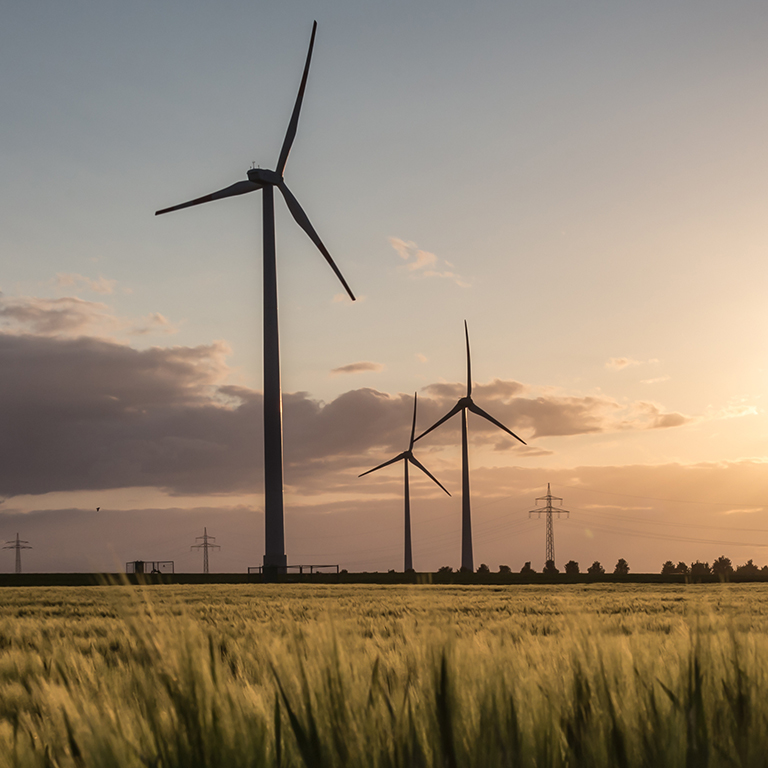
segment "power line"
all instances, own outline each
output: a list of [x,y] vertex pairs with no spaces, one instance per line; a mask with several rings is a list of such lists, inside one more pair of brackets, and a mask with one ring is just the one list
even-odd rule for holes
[[570,485],[562,483],[563,486],[577,491],[584,491],[608,495],[646,500],[674,503],[704,505],[727,506],[741,506],[764,507],[768,506],[768,504],[757,502],[744,503],[740,502],[729,502],[707,501],[680,499],[672,499],[620,493],[605,491],[581,485]]
[[545,507],[536,509],[529,511],[529,518],[535,514],[540,518],[542,514],[546,514],[546,550],[545,565],[551,562],[554,567],[555,560],[554,545],[553,514],[557,514],[558,520],[563,513],[569,518],[569,511],[561,509],[552,505],[553,501],[563,502],[562,497],[555,497],[551,495],[550,485],[548,482],[547,495],[536,499],[536,503],[544,500],[546,503]]
[[3,549],[15,549],[16,551],[15,573],[19,574],[22,573],[21,558],[21,549],[32,549],[28,541],[20,540],[18,532],[15,541],[7,541]]
[[202,543],[190,546],[190,550],[197,549],[202,549],[204,554],[203,561],[203,572],[208,575],[209,571],[209,558],[208,553],[209,549],[216,549],[221,547],[215,544],[215,537],[209,536],[207,533],[207,527],[204,527],[204,536],[195,537],[197,541],[202,539]]

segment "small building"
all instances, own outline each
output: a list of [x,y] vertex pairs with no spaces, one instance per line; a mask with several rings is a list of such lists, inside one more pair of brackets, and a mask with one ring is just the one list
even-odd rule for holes
[[151,561],[138,560],[134,561],[130,561],[126,563],[126,574],[163,574],[174,573],[174,561]]

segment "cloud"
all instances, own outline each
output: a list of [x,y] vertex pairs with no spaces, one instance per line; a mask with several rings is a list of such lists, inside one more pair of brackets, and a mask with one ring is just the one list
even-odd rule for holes
[[424,354],[420,353],[416,353],[415,356],[418,361],[422,363],[427,363],[428,359]]
[[96,279],[92,279],[75,273],[58,273],[55,280],[57,286],[70,288],[77,286],[102,294],[112,294],[117,281],[113,279],[108,279],[102,276]]
[[22,296],[10,297],[0,294],[0,324],[6,333],[30,333],[41,336],[62,336],[87,335],[108,337],[174,333],[178,330],[169,320],[159,313],[152,313],[142,318],[121,318],[116,316],[110,307],[103,303],[90,301],[75,297],[46,298]]
[[358,362],[339,367],[331,370],[331,375],[346,374],[351,374],[369,372],[379,372],[384,369],[384,365],[378,363],[367,361]]
[[394,249],[406,263],[401,267],[413,277],[429,278],[434,277],[448,279],[461,287],[470,287],[469,283],[458,274],[452,271],[453,265],[446,261],[441,262],[450,269],[441,271],[440,266],[441,260],[433,253],[419,249],[416,243],[412,241],[405,241],[396,237],[390,237],[389,241]]
[[[157,487],[170,494],[230,494],[255,492],[261,490],[262,440],[262,393],[228,383],[227,346],[222,343],[192,347],[155,347],[139,350],[115,341],[81,336],[0,332],[0,422],[4,426],[0,447],[0,496],[114,488]],[[366,387],[347,391],[326,404],[303,392],[284,394],[285,484],[306,496],[328,493],[375,493],[374,486],[350,486],[354,476],[407,446],[413,409],[412,394],[391,394]],[[687,424],[690,418],[645,401],[628,405],[604,396],[581,396],[496,378],[473,386],[473,398],[489,413],[525,439],[619,431],[670,428]],[[466,391],[463,383],[438,382],[425,387],[420,395],[417,428],[422,430],[445,414]],[[524,447],[486,421],[470,414],[470,440],[498,452],[512,449],[522,455],[544,455],[542,446]],[[452,468],[455,458],[440,457],[440,447],[456,445],[458,418],[426,437],[422,450],[437,449],[431,460]],[[348,370],[380,370],[376,363],[364,362],[341,367]]]
[[[473,384],[473,398],[496,418],[517,433],[519,429],[528,430],[533,438],[634,430],[654,429],[679,426],[692,422],[692,418],[682,414],[665,412],[660,405],[644,401],[625,404],[607,396],[580,396],[561,393],[552,388],[535,389],[516,381],[495,379],[488,384]],[[432,397],[432,403],[424,403],[436,422],[466,391],[466,384],[443,382],[426,386],[423,390]],[[497,429],[485,421],[477,420],[477,431],[491,433]],[[453,435],[446,434],[444,440],[454,440]],[[433,408],[439,402],[439,408]]]
[[649,379],[641,380],[641,384],[652,384],[661,383],[670,380],[670,376],[668,375],[658,377]]
[[611,369],[620,370],[627,367],[641,365],[641,361],[626,357],[621,357],[617,358],[611,358],[606,362],[605,366]]
[[711,411],[710,416],[715,419],[726,419],[739,418],[747,416],[758,415],[760,411],[758,407],[753,405],[749,405],[745,403],[732,403],[724,408],[716,411]]

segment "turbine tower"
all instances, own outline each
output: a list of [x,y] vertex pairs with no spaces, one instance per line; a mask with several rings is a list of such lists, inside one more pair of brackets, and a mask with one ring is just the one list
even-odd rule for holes
[[282,403],[280,379],[277,288],[275,252],[274,198],[273,191],[275,187],[280,191],[292,216],[320,251],[352,300],[356,300],[353,293],[297,200],[285,184],[284,173],[288,157],[295,138],[311,60],[317,25],[314,21],[306,62],[298,93],[275,170],[253,168],[247,171],[247,179],[202,197],[174,206],[156,211],[157,215],[224,198],[262,190],[263,222],[263,368],[265,527],[265,541],[264,568],[273,572],[284,572],[287,564],[284,536],[282,417]]
[[450,496],[448,491],[413,455],[412,451],[414,443],[417,405],[417,396],[415,392],[412,427],[409,445],[408,449],[395,457],[363,473],[359,477],[366,475],[402,460],[404,465],[404,571],[413,570],[411,531],[409,482],[409,462],[418,468]]
[[16,549],[15,564],[15,573],[19,574],[22,573],[21,558],[21,549],[32,549],[28,541],[20,540],[18,532],[15,541],[7,541],[3,549]]
[[217,549],[221,547],[215,544],[215,537],[207,535],[207,527],[204,527],[204,536],[195,537],[197,541],[202,540],[202,543],[191,546],[190,550],[197,549],[202,549],[204,554],[203,563],[203,572],[208,575],[209,571],[209,564],[208,549]]
[[467,416],[467,410],[480,416],[506,432],[525,445],[526,443],[509,429],[474,403],[471,396],[472,390],[471,361],[467,324],[464,320],[465,329],[467,364],[467,393],[465,397],[461,398],[451,410],[428,429],[416,438],[417,441],[461,411],[462,422],[462,545],[461,570],[474,571],[473,556],[469,474]]
[[[553,515],[557,514],[558,520],[563,513],[569,518],[569,511],[561,509],[552,505],[553,500],[562,503],[563,499],[560,497],[555,497],[551,495],[550,486],[548,482],[547,495],[536,499],[537,507],[536,509],[529,511],[529,520],[533,515],[537,515],[539,519],[543,513],[546,515],[546,548],[545,565],[550,562],[554,565],[555,561],[553,519]],[[545,501],[545,507],[538,507],[538,502]]]

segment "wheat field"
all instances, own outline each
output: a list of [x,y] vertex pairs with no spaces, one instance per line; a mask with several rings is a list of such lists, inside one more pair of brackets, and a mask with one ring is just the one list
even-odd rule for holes
[[181,766],[342,766],[423,767],[508,766],[768,766],[768,586],[726,585],[620,585],[473,587],[332,585],[122,586],[3,589],[0,611],[0,766]]

